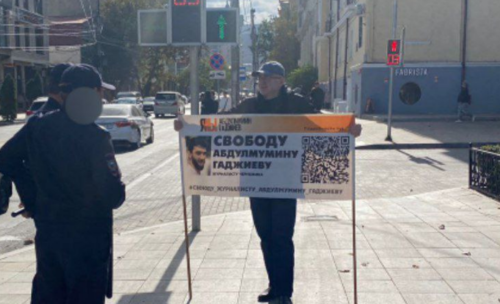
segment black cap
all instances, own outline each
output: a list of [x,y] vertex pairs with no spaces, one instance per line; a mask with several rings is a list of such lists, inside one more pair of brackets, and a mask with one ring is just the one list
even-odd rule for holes
[[280,76],[285,77],[285,70],[282,64],[276,61],[270,61],[263,64],[258,71],[254,71],[252,74],[253,77],[257,77],[260,75],[265,75],[267,76],[276,75]]
[[117,89],[112,85],[106,83],[102,81],[102,77],[98,70],[94,67],[90,65],[86,64],[80,64],[78,65],[73,65],[68,68],[63,72],[60,83],[60,87],[62,88],[70,86],[71,87],[71,91],[81,87],[96,88],[100,88],[102,87],[111,90]]

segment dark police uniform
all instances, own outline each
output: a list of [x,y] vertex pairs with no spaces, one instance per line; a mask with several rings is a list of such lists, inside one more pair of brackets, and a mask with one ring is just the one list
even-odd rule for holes
[[13,179],[26,209],[32,214],[37,230],[35,239],[37,262],[37,272],[33,281],[32,303],[37,304],[80,303],[90,304],[104,303],[110,256],[112,225],[112,209],[119,207],[125,201],[125,187],[121,180],[121,174],[115,159],[109,133],[95,124],[87,125],[78,125],[71,121],[64,111],[56,111],[42,117],[33,117],[0,151],[0,171]]
[[[280,296],[291,297],[293,292],[294,270],[294,250],[293,237],[296,218],[297,203],[297,199],[254,198],[250,198],[252,215],[257,232],[261,240],[261,246],[268,276],[273,295]],[[299,114],[316,114],[315,110],[303,96],[294,93],[288,94],[285,87],[282,87],[279,97],[266,101],[260,93],[257,97],[247,99],[226,114],[286,114],[290,115]]]

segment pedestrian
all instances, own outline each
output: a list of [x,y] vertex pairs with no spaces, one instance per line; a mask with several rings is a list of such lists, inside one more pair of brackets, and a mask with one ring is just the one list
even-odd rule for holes
[[[258,301],[262,303],[269,302],[275,304],[290,304],[293,291],[294,273],[294,248],[293,237],[296,218],[297,204],[297,199],[285,199],[275,198],[271,199],[261,198],[250,198],[252,215],[257,232],[261,240],[261,247],[269,282],[268,288],[258,297]],[[258,96],[244,100],[243,102],[225,114],[286,114],[290,115],[297,114],[313,114],[318,113],[304,97],[294,92],[288,94],[285,82],[285,68],[278,62],[272,61],[266,63],[257,71],[251,75],[258,78]],[[361,132],[357,125],[352,132]]]
[[230,110],[232,106],[231,103],[231,99],[229,95],[226,91],[223,91],[222,96],[220,99],[219,104],[219,112],[223,112],[228,111]]
[[113,88],[102,82],[101,76],[93,66],[83,64],[69,67],[62,74],[60,86],[61,90],[62,108],[40,117],[33,118],[11,139],[0,150],[0,171],[13,179],[16,184],[26,185],[18,190],[22,201],[34,220],[36,229],[35,248],[37,261],[36,274],[33,280],[31,304],[74,304],[104,304],[112,262],[110,253],[112,246],[112,210],[121,206],[125,199],[125,187],[121,180],[121,174],[116,161],[109,133],[95,124],[77,124],[69,118],[65,107],[69,95],[78,88],[87,88],[95,90],[102,97],[103,87]]
[[204,97],[202,101],[202,105],[201,114],[204,115],[208,115],[215,114],[218,112],[218,108],[219,106],[217,102],[214,98],[214,94],[210,91],[206,91],[204,95]]
[[475,118],[468,110],[471,104],[472,99],[469,90],[468,85],[466,81],[463,81],[462,84],[460,93],[458,97],[458,118],[456,122],[462,122],[462,119],[466,117],[470,118],[473,122]]
[[311,103],[316,111],[320,112],[323,107],[325,99],[325,93],[323,89],[321,89],[320,84],[318,81],[316,81],[310,93]]

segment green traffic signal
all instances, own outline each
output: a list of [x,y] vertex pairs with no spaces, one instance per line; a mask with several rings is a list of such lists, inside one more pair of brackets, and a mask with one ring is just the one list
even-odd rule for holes
[[223,15],[220,15],[219,20],[218,18],[219,32],[219,36],[221,40],[224,40],[225,36],[225,27],[227,24],[226,20]]

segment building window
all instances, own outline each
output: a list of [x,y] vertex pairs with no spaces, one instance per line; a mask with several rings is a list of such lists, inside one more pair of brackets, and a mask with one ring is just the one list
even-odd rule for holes
[[43,15],[43,5],[42,0],[35,0],[35,12],[41,15]]
[[358,48],[361,48],[363,44],[363,17],[359,17],[359,25],[358,42]]
[[29,10],[29,0],[25,0],[23,1],[24,3],[24,8],[25,10]]
[[21,6],[19,4],[19,0],[16,0],[15,2],[15,6],[17,7]]
[[16,48],[20,48],[21,46],[21,35],[20,26],[19,24],[15,24],[15,41],[16,45],[15,46]]
[[8,24],[8,17],[7,17],[3,8],[0,8],[0,22],[5,25],[0,26],[0,47],[8,47],[8,37],[7,32],[8,34],[8,29],[6,24]]
[[25,45],[25,49],[28,51],[30,51],[30,31],[28,27],[25,27],[24,30]]
[[43,51],[44,45],[44,31],[40,29],[36,29],[35,31],[36,37],[36,48],[37,46],[36,53],[39,54],[44,54],[44,49]]
[[416,83],[410,82],[402,86],[401,90],[400,91],[399,96],[402,102],[408,105],[413,105],[418,102],[421,98],[421,89]]

